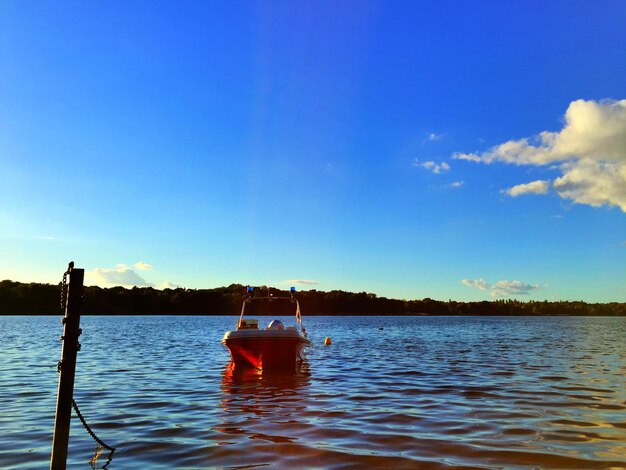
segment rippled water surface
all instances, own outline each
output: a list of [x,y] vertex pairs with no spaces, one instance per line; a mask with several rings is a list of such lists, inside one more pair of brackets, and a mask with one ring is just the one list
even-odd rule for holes
[[[102,456],[94,466],[117,469],[200,468],[384,468],[595,468],[626,467],[626,318],[525,317],[304,317],[313,344],[307,362],[293,375],[270,375],[230,369],[228,351],[219,343],[224,331],[234,326],[236,317],[148,317],[82,317],[83,347],[79,354],[75,397],[85,417],[104,441],[118,448],[109,465]],[[0,469],[48,468],[56,398],[61,327],[58,317],[0,317]],[[96,445],[74,416],[71,429],[68,468],[89,468]],[[325,336],[332,337],[332,346],[322,346]]]

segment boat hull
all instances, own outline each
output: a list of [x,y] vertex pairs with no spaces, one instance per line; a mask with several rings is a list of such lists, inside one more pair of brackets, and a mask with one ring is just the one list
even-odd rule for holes
[[260,330],[254,331],[239,330],[227,332],[221,342],[228,348],[232,360],[236,367],[252,367],[265,370],[278,369],[294,369],[298,361],[302,361],[304,349],[312,343],[298,331],[291,331],[287,330],[277,331]]

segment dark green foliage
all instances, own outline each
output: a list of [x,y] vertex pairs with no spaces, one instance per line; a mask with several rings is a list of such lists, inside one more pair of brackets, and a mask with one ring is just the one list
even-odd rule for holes
[[[369,293],[353,293],[335,290],[329,292],[309,290],[297,294],[304,315],[569,315],[626,316],[626,303],[589,304],[581,301],[561,301],[557,302],[504,300],[472,302],[439,301],[428,298],[407,301],[382,297]],[[233,284],[229,286],[209,289],[169,289],[159,290],[149,287],[127,289],[122,287],[104,288],[93,286],[84,288],[83,314],[148,314],[152,315],[167,314],[202,315],[238,314],[246,292],[245,285]],[[0,314],[45,314],[60,315],[60,285],[22,283],[5,280],[0,283]],[[271,295],[289,295],[287,291],[269,288]],[[256,289],[257,295],[267,295],[267,286]]]
[[22,283],[5,280],[0,282],[0,314],[57,314],[60,310],[60,287],[47,284],[31,283]]

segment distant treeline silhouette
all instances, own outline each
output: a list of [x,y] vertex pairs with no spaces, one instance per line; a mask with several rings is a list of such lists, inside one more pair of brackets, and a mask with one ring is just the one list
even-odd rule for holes
[[[309,290],[296,293],[304,315],[565,315],[626,316],[626,303],[613,303],[592,304],[579,301],[536,301],[500,300],[471,302],[439,301],[426,298],[419,300],[408,300],[391,299],[364,292],[356,293],[335,290],[327,292],[314,290]],[[158,290],[151,287],[134,287],[130,289],[120,287],[104,288],[90,286],[84,287],[84,302],[81,310],[82,314],[105,315],[160,315],[164,314],[205,315],[238,314],[247,288],[239,283],[228,286],[209,289],[186,289],[182,288]],[[60,314],[60,285],[33,283],[23,283],[6,280],[0,282],[0,314],[6,315],[17,314],[53,315]],[[289,295],[288,292],[269,287],[271,295]],[[267,295],[268,287],[262,287],[255,290],[258,295]]]

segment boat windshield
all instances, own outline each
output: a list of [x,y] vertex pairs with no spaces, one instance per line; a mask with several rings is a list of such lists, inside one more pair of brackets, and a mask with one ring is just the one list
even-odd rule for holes
[[245,300],[245,309],[244,313],[246,317],[253,316],[296,316],[297,302],[293,298],[269,297],[259,297]]

